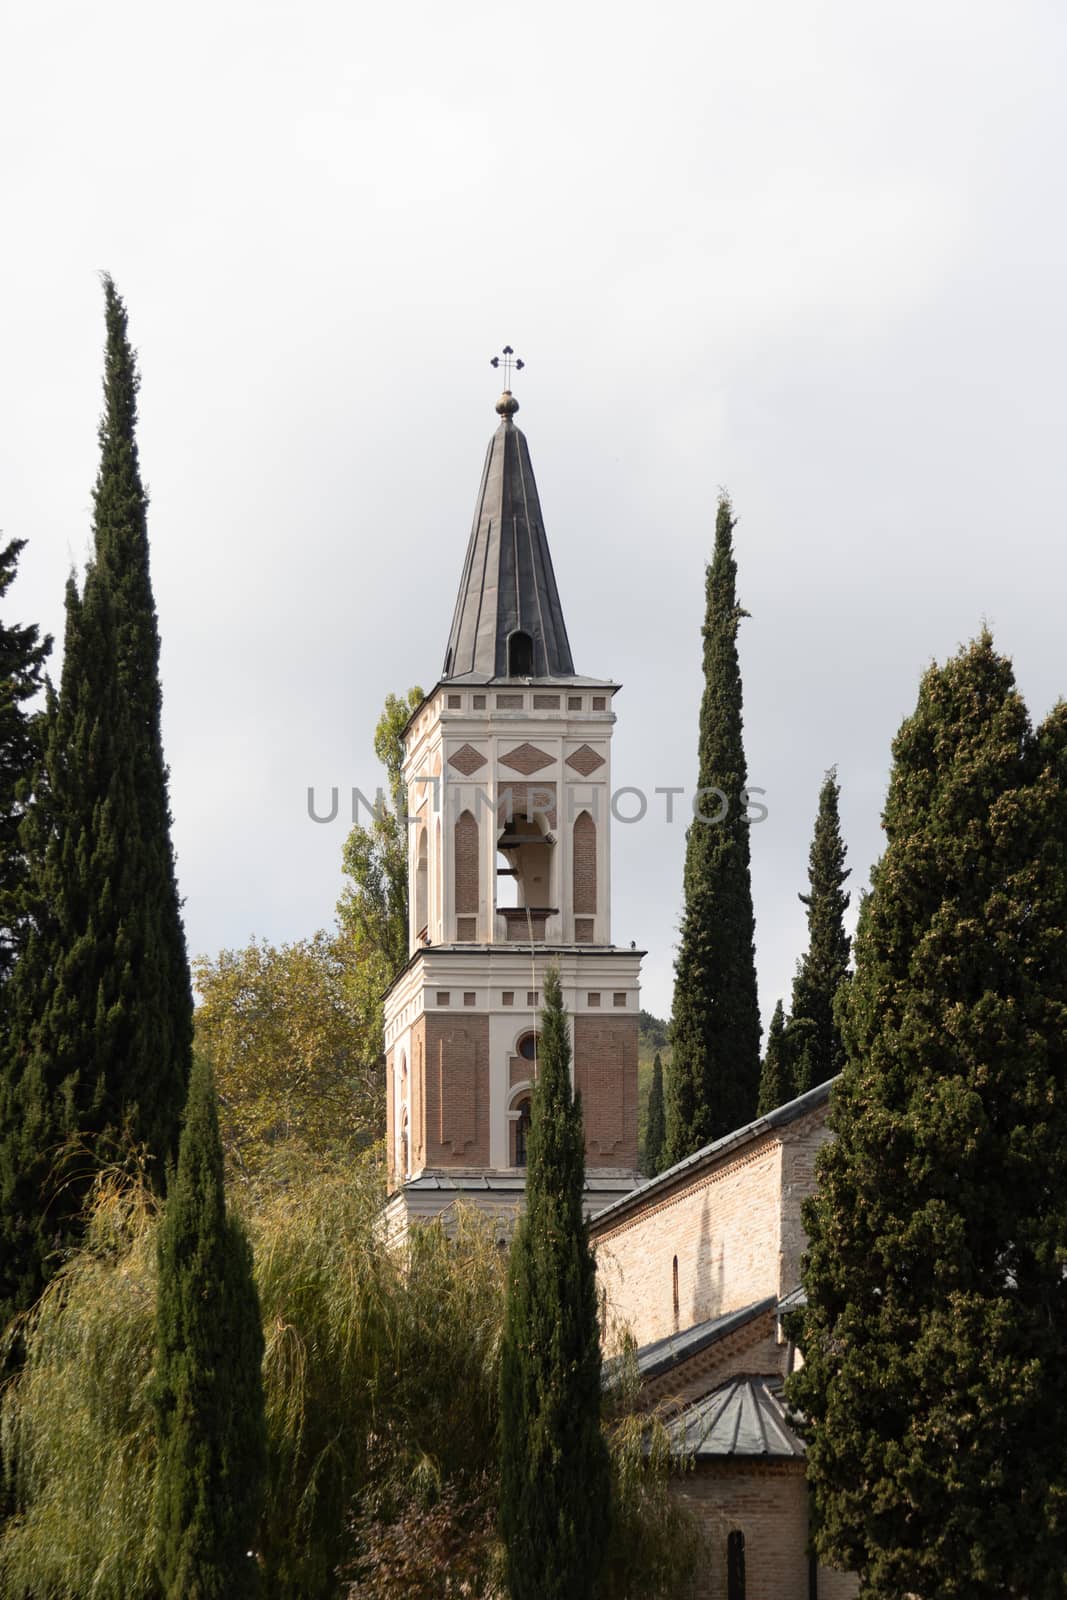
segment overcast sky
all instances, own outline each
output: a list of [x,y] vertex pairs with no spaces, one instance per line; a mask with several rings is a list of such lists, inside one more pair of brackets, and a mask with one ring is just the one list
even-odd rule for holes
[[[712,4],[306,3],[39,3],[7,9],[0,53],[3,248],[0,529],[29,541],[11,611],[61,634],[63,581],[87,553],[99,407],[104,267],[125,295],[143,372],[141,450],[148,486],[176,842],[191,953],[305,935],[333,920],[345,826],[309,822],[305,790],[378,781],[369,739],[385,692],[433,682],[440,668],[498,385],[487,358],[508,341],[529,364],[516,385],[578,672],[618,678],[615,783],[693,785],[704,577],[720,484],[736,502],[747,752],[752,782],[767,789],[768,820],[752,830],[758,954],[765,1019],[803,948],[807,850],[822,771],[836,761],[856,890],[878,854],[891,735],[914,704],[920,671],[990,621],[1036,718],[1064,691],[1067,286],[1067,13],[1053,0]],[[645,1004],[667,1013],[680,897],[683,828],[652,821],[615,830],[614,937],[647,947]]]

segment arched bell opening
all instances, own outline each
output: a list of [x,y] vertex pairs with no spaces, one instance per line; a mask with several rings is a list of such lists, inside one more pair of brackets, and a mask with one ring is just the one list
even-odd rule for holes
[[511,678],[532,676],[534,668],[534,642],[531,635],[521,630],[515,630],[507,636],[507,676]]

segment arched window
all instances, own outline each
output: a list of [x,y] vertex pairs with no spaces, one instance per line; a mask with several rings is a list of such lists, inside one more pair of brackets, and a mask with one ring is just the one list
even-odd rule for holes
[[727,1542],[727,1600],[745,1600],[745,1541],[743,1532],[735,1530],[729,1534]]
[[679,1274],[678,1257],[675,1255],[673,1259],[672,1274],[673,1316],[675,1332],[678,1330],[680,1317]]
[[507,642],[507,677],[530,677],[533,672],[533,639],[527,632],[517,630],[509,634]]
[[596,824],[589,812],[583,810],[574,822],[572,867],[573,877],[573,909],[575,914],[595,916],[597,908],[597,857]]
[[535,1032],[531,1032],[522,1036],[517,1045],[517,1052],[526,1061],[533,1062],[537,1059],[539,1048],[539,1035]]
[[514,1124],[514,1145],[515,1153],[514,1166],[524,1168],[527,1164],[527,1152],[528,1138],[531,1121],[531,1100],[527,1097],[522,1100],[519,1105],[519,1115]]
[[415,925],[416,941],[420,943],[428,931],[428,840],[426,826],[420,826],[418,836],[415,879]]

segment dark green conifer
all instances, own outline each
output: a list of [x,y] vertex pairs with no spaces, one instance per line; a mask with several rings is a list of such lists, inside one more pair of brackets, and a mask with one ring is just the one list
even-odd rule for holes
[[30,867],[33,929],[8,986],[5,1092],[0,1107],[0,1317],[29,1303],[47,1279],[49,1252],[74,1234],[92,1167],[82,1152],[72,1173],[57,1170],[57,1152],[76,1136],[89,1149],[118,1136],[146,1149],[150,1174],[160,1187],[177,1146],[191,1054],[192,1003],[170,837],[167,782],[159,731],[158,638],[149,576],[144,494],[140,484],[135,435],[137,376],[122,303],[106,279],[107,340],[100,470],[95,491],[95,552],[81,595],[68,583],[65,648],[59,696],[49,695],[42,771],[34,804],[22,830]]
[[[25,850],[19,832],[31,779],[41,751],[41,717],[27,709],[42,688],[44,663],[53,645],[50,637],[40,638],[38,627],[0,621],[0,985],[7,979],[28,930],[25,896],[27,868]],[[13,540],[0,550],[0,600],[4,600],[15,578],[18,560],[26,541]]]
[[684,878],[684,907],[675,982],[672,1036],[673,1050],[667,1083],[667,1161],[671,1164],[755,1116],[760,1069],[760,1029],[754,950],[754,920],[750,876],[750,831],[742,719],[742,688],[737,649],[738,623],[747,614],[738,606],[732,534],[735,523],[729,499],[724,494],[719,501],[713,559],[707,570],[703,655],[705,685],[701,709],[699,745],[699,800],[702,816],[696,816],[688,831]]
[[762,1116],[788,1102],[793,1096],[793,1086],[785,1053],[786,1025],[782,1001],[778,1000],[768,1032],[766,1049],[761,1072],[757,1115]]
[[164,1600],[239,1600],[260,1592],[255,1550],[264,1484],[266,1437],[261,1367],[264,1345],[250,1246],[237,1219],[227,1214],[215,1092],[209,1064],[199,1056],[194,1064],[176,1177],[169,1192],[159,1234],[156,1363],[154,1387],[159,1447],[155,1500],[158,1567]]
[[1061,704],[1035,736],[1007,662],[985,634],[946,664],[924,674],[916,710],[899,731],[884,818],[887,845],[862,908],[843,1020],[847,1059],[831,1104],[835,1139],[819,1153],[819,1192],[807,1205],[805,1361],[791,1395],[811,1426],[808,1461],[820,1555],[857,1572],[870,1596],[936,1595],[942,1600],[1037,1599],[1062,1593],[1067,1483],[1067,1282],[1063,1267],[1067,1234],[1067,706]]
[[663,1161],[666,1129],[662,1062],[658,1051],[654,1058],[647,1113],[645,1144],[645,1174],[651,1178],[663,1169]]
[[797,1095],[836,1076],[844,1062],[844,1049],[835,1015],[835,1000],[842,985],[848,981],[850,942],[844,928],[844,915],[851,898],[843,886],[851,871],[844,865],[846,853],[840,830],[839,791],[835,768],[826,773],[820,796],[809,860],[809,894],[798,896],[807,909],[808,949],[798,964],[793,986],[791,1018],[787,1026],[787,1047]]
[[610,1520],[609,1460],[601,1426],[601,1363],[595,1273],[583,1209],[584,1141],[580,1096],[572,1096],[569,1039],[558,973],[546,974],[539,1077],[534,1089],[528,1152],[526,1206],[511,1247],[501,1362],[501,1424],[500,1525],[505,1547],[510,1600],[590,1600],[604,1560]]

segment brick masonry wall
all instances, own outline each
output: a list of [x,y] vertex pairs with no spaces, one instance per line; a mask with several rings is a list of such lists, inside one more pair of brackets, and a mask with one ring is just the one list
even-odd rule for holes
[[801,1259],[807,1243],[801,1215],[803,1202],[816,1189],[814,1162],[818,1149],[831,1137],[824,1109],[785,1129],[782,1164],[780,1264],[781,1294],[786,1294],[799,1285]]
[[586,1143],[586,1163],[589,1168],[604,1167],[637,1170],[638,1019],[636,1015],[600,1017],[578,1014],[574,1019],[574,1066],[575,1086],[581,1092]]
[[684,1593],[684,1600],[727,1600],[727,1537],[735,1529],[745,1534],[746,1600],[809,1600],[807,1541],[807,1491],[802,1463],[748,1463],[732,1460],[698,1465],[677,1480],[672,1492],[696,1517],[706,1540],[707,1554],[700,1563],[695,1580]]
[[[727,1538],[731,1531],[740,1530],[745,1536],[746,1600],[809,1600],[808,1499],[802,1463],[751,1463],[735,1460],[699,1465],[675,1481],[672,1492],[697,1518],[708,1548],[693,1583],[678,1600],[727,1600]],[[854,1600],[860,1586],[855,1575],[819,1568],[817,1593],[820,1600]]]
[[573,913],[595,915],[597,908],[597,856],[596,825],[591,815],[583,810],[574,823],[572,864],[573,876]]
[[667,1406],[690,1403],[705,1396],[734,1377],[742,1375],[784,1376],[787,1345],[777,1343],[775,1313],[768,1312],[731,1336],[717,1341],[705,1351],[642,1386],[640,1398],[642,1407]]
[[421,1093],[417,1097],[413,1084],[413,1117],[417,1109],[420,1117],[412,1133],[413,1145],[418,1152],[413,1170],[425,1165],[432,1167],[489,1165],[489,1020],[487,1016],[454,1017],[428,1012],[413,1027],[413,1048],[425,1064],[419,1074]]
[[[768,1136],[717,1166],[702,1171],[690,1185],[649,1204],[649,1208],[602,1235],[593,1228],[599,1279],[606,1291],[612,1316],[628,1324],[640,1346],[709,1318],[738,1309],[779,1292],[779,1248],[781,1147],[777,1139]],[[678,1257],[679,1315],[676,1325],[673,1307],[673,1258]]]
[[479,907],[479,833],[477,821],[471,812],[465,810],[456,821],[454,832],[455,908],[456,915],[477,914]]

